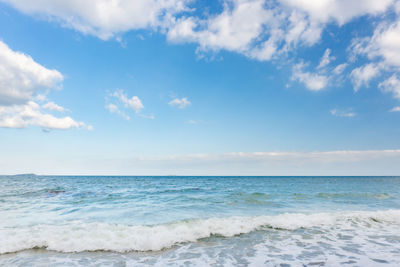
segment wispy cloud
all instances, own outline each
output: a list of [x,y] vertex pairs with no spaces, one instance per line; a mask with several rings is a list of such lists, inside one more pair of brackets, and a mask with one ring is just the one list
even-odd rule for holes
[[133,96],[129,98],[126,93],[122,90],[118,90],[114,92],[111,95],[116,98],[126,107],[134,110],[136,113],[141,111],[144,107],[141,101],[138,96]]
[[159,157],[140,157],[139,160],[148,161],[227,161],[238,161],[242,160],[265,161],[265,162],[272,161],[283,161],[291,162],[291,160],[309,161],[318,162],[339,162],[360,161],[368,159],[375,159],[385,157],[400,157],[400,149],[394,149],[390,150],[343,150],[331,151],[299,152],[237,152],[218,154],[200,154],[178,155]]
[[130,120],[130,117],[118,108],[118,106],[114,104],[110,103],[108,105],[107,103],[105,107],[110,113],[114,113],[120,115],[122,117],[127,120]]
[[192,119],[185,122],[188,124],[198,124],[198,121],[196,120],[192,120]]
[[176,98],[172,100],[168,103],[171,106],[176,107],[180,109],[183,109],[191,105],[191,102],[185,97],[180,99],[178,98]]
[[347,110],[333,109],[329,111],[331,112],[330,113],[334,116],[341,117],[352,117],[356,116],[356,113],[348,109]]
[[363,86],[368,87],[371,80],[379,75],[380,69],[378,65],[371,63],[370,63],[363,66],[353,69],[350,75],[354,88],[355,93],[356,92]]
[[400,106],[395,106],[397,107],[394,107],[389,111],[394,112],[400,112]]
[[127,114],[129,110],[133,110],[138,117],[149,119],[155,119],[155,115],[146,115],[139,113],[144,109],[144,105],[138,96],[128,97],[127,93],[123,90],[119,89],[109,94],[105,99],[106,103],[105,108],[111,113],[117,114],[126,120],[130,120],[132,118]]
[[331,51],[328,47],[328,49],[326,49],[323,55],[317,68],[320,69],[328,65],[331,61],[335,60],[335,57],[333,56],[331,56]]
[[152,114],[148,115],[143,114],[139,114],[140,117],[147,119],[154,120],[155,118],[156,117]]

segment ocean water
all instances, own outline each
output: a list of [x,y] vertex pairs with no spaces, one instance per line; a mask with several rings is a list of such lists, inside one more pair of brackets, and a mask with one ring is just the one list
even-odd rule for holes
[[19,176],[0,176],[0,266],[7,266],[400,266],[400,177],[107,177],[85,176],[72,177],[23,175]]

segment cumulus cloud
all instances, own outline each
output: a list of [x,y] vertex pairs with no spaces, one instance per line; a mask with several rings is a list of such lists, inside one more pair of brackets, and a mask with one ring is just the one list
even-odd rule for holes
[[[209,49],[214,50],[225,49],[231,51],[244,52],[248,51],[250,43],[263,32],[263,25],[274,18],[271,10],[263,9],[264,1],[260,0],[254,1],[232,1],[233,5],[226,5],[225,9],[220,14],[208,18],[204,20],[192,17],[184,17],[178,20],[171,28],[168,32],[168,39],[171,41],[182,41],[195,42],[199,44],[201,49]],[[204,24],[201,30],[197,28]]]
[[304,71],[305,65],[304,63],[299,63],[293,66],[292,80],[296,80],[305,85],[307,89],[311,90],[312,91],[319,91],[323,89],[327,86],[328,82],[328,78],[327,76],[315,73]]
[[16,52],[11,49],[4,43],[0,41],[0,127],[11,128],[25,128],[29,126],[39,126],[46,130],[55,129],[84,128],[91,129],[92,127],[76,121],[69,116],[60,118],[50,114],[43,112],[42,108],[55,111],[64,111],[65,109],[53,102],[48,102],[41,107],[35,101],[35,99],[44,101],[48,90],[60,88],[63,77],[61,73],[56,70],[48,69],[33,60],[31,57],[20,52]]
[[158,29],[167,34],[168,40],[175,42],[193,42],[199,45],[200,50],[210,50],[214,51],[222,49],[234,51],[259,60],[270,60],[275,55],[289,50],[300,44],[309,46],[315,44],[320,39],[322,31],[328,23],[336,23],[341,25],[357,17],[365,15],[378,15],[388,10],[395,0],[320,0],[316,1],[302,0],[223,0],[223,10],[217,13],[203,12],[192,12],[196,10],[190,6],[195,2],[191,0],[118,0],[114,1],[102,0],[83,1],[77,0],[60,0],[56,1],[48,0],[35,1],[25,0],[0,0],[27,14],[57,22],[66,27],[72,28],[85,34],[91,34],[103,39],[108,39],[119,36],[123,33],[131,30],[144,29]]
[[[300,0],[282,0],[277,2],[260,0],[233,0],[226,1],[222,12],[203,18],[191,16],[184,16],[173,20],[167,31],[168,40],[175,42],[191,42],[199,44],[199,49],[217,51],[223,49],[237,52],[258,60],[269,60],[291,50],[299,45],[310,46],[315,44],[320,40],[322,32],[328,23],[336,23],[341,25],[357,17],[365,15],[375,15],[382,14],[393,4],[394,0],[384,0],[380,1],[368,0],[363,1],[355,0],[324,0],[316,1]],[[334,58],[329,58],[329,50],[327,50],[327,56],[321,65],[327,64]]]
[[11,128],[25,128],[29,126],[37,126],[41,127],[46,130],[57,129],[84,128],[91,130],[93,126],[88,126],[82,122],[77,122],[68,116],[60,118],[54,116],[50,114],[44,113],[41,110],[39,105],[33,101],[29,101],[29,102],[23,105],[0,106],[0,127]]
[[130,30],[136,29],[155,28],[163,26],[170,17],[177,13],[187,9],[187,0],[118,0],[114,1],[104,0],[93,0],[89,1],[73,0],[43,0],[39,1],[23,0],[0,0],[9,4],[23,13],[59,22],[63,26],[74,29],[83,33],[94,35],[102,39],[109,39],[117,35]]
[[[398,11],[400,5],[394,0],[235,0],[223,0],[221,9],[211,9],[203,10],[192,0],[117,0],[113,1],[103,0],[82,1],[78,0],[43,0],[39,1],[21,0],[0,0],[29,15],[57,22],[66,27],[104,39],[114,38],[120,40],[123,33],[131,30],[150,29],[166,34],[167,40],[174,43],[193,43],[198,46],[196,51],[198,55],[209,52],[216,53],[221,50],[231,51],[259,61],[267,61],[290,55],[299,47],[311,47],[319,42],[324,31],[329,24],[343,25],[362,16],[379,16],[390,10]],[[386,66],[399,68],[400,64],[400,23],[397,18],[393,23],[379,23],[372,37],[356,38],[350,49],[354,56],[363,55],[372,60],[381,60],[384,64],[379,73],[374,64],[354,69],[350,77],[356,91],[362,86],[368,86],[370,80],[386,70]],[[326,87],[330,77],[318,71],[327,67],[335,59],[327,48],[314,73],[305,71],[297,65],[294,69],[293,79],[305,84],[308,89],[318,91]],[[342,63],[332,70],[332,74],[338,76],[343,73],[348,63]],[[63,78],[53,71],[51,88]],[[25,94],[31,94],[30,88]],[[9,97],[13,94],[9,92]]]
[[362,16],[367,14],[376,15],[385,11],[394,3],[394,0],[362,0],[364,1],[356,0],[286,0],[281,0],[281,2],[293,8],[304,11],[311,18],[309,19],[317,21],[320,23],[326,23],[330,21],[336,21],[340,26],[356,17]]
[[182,109],[186,108],[186,107],[191,105],[191,102],[185,97],[180,99],[178,98],[176,98],[172,100],[168,103],[171,106],[176,107],[180,109]]
[[35,96],[34,95],[47,89],[53,89],[59,87],[63,79],[63,75],[56,70],[48,69],[34,61],[31,57],[20,52],[16,52],[10,49],[4,42],[0,41],[0,105],[5,105],[24,104]]

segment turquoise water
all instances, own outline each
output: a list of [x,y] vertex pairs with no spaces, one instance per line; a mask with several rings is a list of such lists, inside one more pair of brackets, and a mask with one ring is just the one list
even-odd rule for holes
[[94,177],[79,176],[73,177],[24,175],[26,176],[0,176],[0,265],[11,266],[96,266],[100,265],[115,266],[277,266],[283,264],[294,266],[340,266],[400,266],[400,177]]

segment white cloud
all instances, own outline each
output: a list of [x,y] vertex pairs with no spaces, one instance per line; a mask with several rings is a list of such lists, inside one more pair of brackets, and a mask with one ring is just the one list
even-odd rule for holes
[[311,19],[325,24],[331,20],[336,21],[340,26],[354,18],[368,14],[373,15],[377,15],[385,11],[393,4],[394,0],[345,0],[281,0],[279,1],[293,8],[304,11],[309,15]]
[[[400,21],[398,16],[395,21],[390,23],[386,21],[379,23],[371,37],[358,38],[354,39],[349,49],[353,52],[352,56],[353,60],[357,59],[358,54],[364,56],[372,62],[363,67],[353,70],[351,77],[356,91],[363,85],[367,86],[370,80],[380,75],[391,76],[385,80],[380,82],[378,86],[384,92],[391,92],[395,98],[400,99],[400,82],[398,78],[400,63]],[[396,6],[400,6],[398,2]]]
[[[124,90],[116,90],[110,94],[106,98],[106,103],[105,108],[111,113],[117,114],[127,120],[131,118],[127,113],[129,109],[134,110],[137,115],[142,118],[149,119],[155,119],[155,116],[151,114],[152,115],[138,114],[145,108],[138,96],[128,97],[127,93],[124,92]],[[111,97],[112,99],[108,98]]]
[[238,152],[218,154],[193,154],[150,156],[135,156],[131,153],[115,158],[106,157],[102,159],[84,150],[80,156],[71,158],[68,154],[49,158],[46,165],[39,164],[43,159],[39,157],[24,157],[18,156],[18,160],[8,154],[0,153],[1,173],[14,172],[16,168],[21,171],[21,166],[28,172],[33,172],[45,174],[83,174],[94,175],[98,174],[105,175],[188,175],[241,175],[245,176],[252,175],[330,175],[342,175],[346,176],[353,175],[397,175],[400,171],[400,149],[393,149],[389,150],[347,150],[325,151],[294,152],[290,151],[262,152]]
[[140,117],[147,119],[154,120],[155,118],[156,117],[152,114],[148,115],[143,114],[139,114]]
[[323,89],[328,85],[328,81],[329,79],[327,76],[309,72],[304,71],[305,64],[303,63],[299,63],[293,66],[292,80],[296,80],[304,84],[307,88],[308,89],[312,91],[319,91]]
[[[168,32],[168,39],[171,41],[187,41],[199,43],[201,49],[207,50],[208,49],[214,50],[225,49],[231,51],[243,52],[247,51],[251,42],[263,33],[263,25],[273,19],[272,11],[263,8],[264,0],[256,0],[254,1],[232,1],[232,5],[226,5],[224,10],[218,15],[210,17],[203,21],[197,18],[189,17],[184,17],[178,20],[174,26]],[[203,29],[197,30],[200,25],[204,25]]]
[[110,103],[106,105],[106,109],[109,110],[110,113],[115,113],[119,111],[118,107],[114,104]]
[[[39,126],[46,130],[55,129],[83,128],[90,129],[93,127],[85,125],[83,122],[77,122],[68,116],[59,118],[43,112],[40,106],[34,100],[44,101],[48,90],[59,88],[63,77],[61,73],[56,70],[48,69],[34,61],[31,57],[20,52],[16,52],[12,50],[4,43],[0,41],[0,127],[11,128],[25,128],[29,126]],[[42,106],[46,109],[60,111],[64,111],[65,109],[53,102],[49,102]]]
[[128,120],[130,120],[130,117],[122,111],[120,111],[117,105],[110,103],[105,106],[107,110],[111,113],[115,113],[119,115],[125,119]]
[[112,92],[112,96],[118,99],[122,102],[125,107],[132,109],[137,113],[141,111],[144,107],[141,101],[138,96],[132,96],[130,99],[127,95],[123,90],[118,90],[113,93]]
[[185,122],[188,124],[196,124],[199,122],[196,120],[189,120]]
[[379,84],[379,88],[383,91],[392,93],[395,98],[400,99],[400,81],[396,74],[393,74],[392,76]]
[[[199,43],[199,50],[206,50],[217,51],[223,49],[240,53],[258,60],[269,60],[281,54],[292,50],[299,45],[311,46],[319,41],[323,30],[328,23],[335,22],[341,25],[357,17],[365,15],[379,15],[386,11],[392,4],[394,0],[384,0],[380,1],[370,0],[361,1],[357,0],[282,0],[278,2],[259,0],[234,0],[226,1],[222,13],[214,14],[202,19],[191,16],[184,16],[178,19],[174,19],[167,31],[168,40],[175,42],[188,42]],[[333,59],[327,53],[326,61],[323,61],[321,66],[326,65]]]
[[351,111],[347,110],[332,109],[331,111],[330,109],[330,113],[334,116],[341,117],[352,117],[356,116],[356,113]]
[[22,12],[30,15],[37,16],[58,22],[63,26],[74,29],[83,33],[97,36],[102,39],[108,39],[127,31],[136,29],[155,28],[163,26],[170,17],[179,12],[186,10],[186,0],[116,0],[112,1],[108,0],[92,0],[88,1],[74,0],[42,0],[38,1],[26,0],[0,0],[11,5]]
[[349,65],[346,63],[342,63],[344,64],[340,64],[336,66],[333,70],[333,72],[335,75],[339,75],[343,73],[343,72],[346,68]]
[[42,113],[38,104],[30,100],[27,104],[20,105],[4,106],[0,106],[0,127],[11,128],[25,128],[29,126],[37,126],[41,127],[46,130],[55,129],[60,129],[81,128],[92,129],[92,126],[88,126],[82,122],[77,122],[68,116],[60,118],[58,118],[50,114]]
[[295,159],[319,162],[334,162],[359,161],[368,158],[373,159],[388,156],[400,156],[400,149],[394,149],[390,150],[342,150],[332,151],[298,152],[236,152],[220,154],[198,154],[182,155],[159,157],[140,157],[139,160],[159,160],[172,161],[176,160],[189,161],[191,160],[196,161],[215,161],[234,160],[253,159],[251,160],[270,161],[291,160]]
[[331,55],[331,51],[328,47],[328,49],[326,49],[323,55],[317,68],[319,69],[324,67],[330,63],[331,61],[335,60],[335,57],[331,56],[330,53]]
[[0,41],[0,105],[4,105],[23,104],[32,99],[37,94],[45,90],[52,89],[59,87],[63,77],[61,73],[56,70],[47,69],[33,60],[31,57],[20,52],[16,52],[12,50],[4,43]]
[[[262,61],[273,60],[281,56],[286,56],[301,46],[309,47],[318,43],[324,30],[328,24],[336,23],[340,26],[356,18],[363,16],[379,16],[392,9],[398,10],[400,5],[394,0],[237,0],[223,0],[221,11],[205,10],[191,8],[193,0],[94,0],[90,1],[70,0],[42,0],[38,1],[24,0],[0,0],[27,14],[55,21],[66,27],[72,28],[85,34],[91,34],[103,39],[114,38],[121,41],[121,34],[130,30],[147,29],[158,31],[166,35],[169,42],[190,42],[198,45],[196,52],[201,55],[208,52],[215,53],[221,50],[226,50],[242,54],[250,58]],[[365,54],[371,59],[381,58],[387,65],[400,67],[400,21],[392,24],[381,23],[371,38],[357,39],[352,47],[354,54]],[[325,87],[332,76],[341,74],[347,65],[344,63],[336,67],[329,76],[318,73],[304,72],[300,69],[293,78],[303,83],[311,90],[317,91]],[[351,78],[357,91],[362,86],[368,86],[369,80],[367,72],[373,69],[354,69]],[[327,49],[316,70],[326,68],[334,58],[330,55],[331,51]],[[140,100],[136,98],[137,106]]]
[[187,108],[186,107],[191,105],[191,102],[185,97],[180,99],[176,98],[174,99],[168,103],[170,106],[177,107],[181,109]]
[[41,106],[45,109],[56,111],[63,112],[67,110],[63,107],[53,102],[48,102],[45,104]]
[[363,86],[368,87],[370,82],[373,78],[377,77],[380,71],[379,67],[376,64],[370,63],[363,66],[353,69],[350,75],[354,88],[355,93],[356,92]]
[[377,26],[372,37],[368,37],[356,39],[354,39],[351,48],[355,54],[359,54],[366,55],[370,59],[378,59],[382,60],[385,65],[388,66],[400,67],[400,21],[395,21],[394,23],[388,24],[384,22]]
[[288,51],[300,44],[311,46],[320,40],[321,34],[326,25],[333,22],[341,25],[355,18],[366,15],[377,15],[381,14],[390,8],[395,0],[277,0],[223,0],[223,9],[220,13],[196,12],[189,6],[195,1],[189,0],[113,0],[93,0],[89,1],[73,0],[42,0],[38,1],[26,0],[0,0],[27,14],[44,18],[57,22],[66,27],[72,28],[85,34],[91,34],[103,39],[110,39],[130,30],[145,29],[161,29],[161,33],[166,33],[169,41],[176,42],[191,42],[199,44],[199,50],[206,50],[217,51],[223,49],[240,53],[258,60],[269,60],[280,54]]
[[397,106],[393,108],[389,111],[394,112],[400,112],[400,106]]

